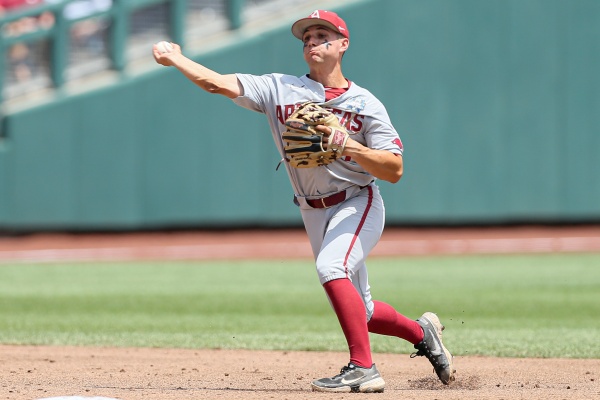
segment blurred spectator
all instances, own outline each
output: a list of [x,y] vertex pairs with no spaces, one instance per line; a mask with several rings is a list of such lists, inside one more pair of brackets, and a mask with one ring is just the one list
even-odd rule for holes
[[[10,72],[10,78],[17,82],[22,82],[30,80],[33,76],[35,65],[29,44],[22,42],[13,45],[9,48],[7,53]],[[51,13],[43,13],[37,16],[24,17],[4,25],[2,35],[9,37],[17,37],[27,33],[33,32],[39,29],[47,29],[53,25],[54,19]],[[12,12],[28,7],[36,6],[41,4],[43,0],[0,0],[0,17]]]
[[6,12],[13,11],[20,8],[30,6],[34,6],[42,3],[42,0],[0,0],[0,8]]
[[[91,15],[95,13],[109,10],[112,6],[112,0],[76,0],[66,5],[64,9],[64,16],[68,19],[76,19],[84,17]],[[47,2],[57,1],[55,0],[47,0]]]
[[34,67],[30,49],[25,43],[18,43],[9,48],[8,52],[10,68],[12,71],[13,76],[16,81],[21,82],[26,81],[31,79],[33,73]]
[[[34,31],[38,29],[38,16],[33,17],[25,17],[13,22],[9,23],[4,26],[4,34],[7,36],[18,36],[22,34]],[[35,6],[41,4],[44,0],[0,0],[0,17],[1,17],[8,13],[27,7]]]
[[[100,18],[89,18],[76,23],[72,26],[71,35],[71,43],[74,48],[70,49],[75,53],[88,52],[92,55],[101,55],[105,50],[105,32],[108,24]],[[65,5],[63,14],[66,19],[73,20],[87,17],[97,13],[110,10],[113,4],[113,0],[75,0]],[[57,3],[63,0],[46,0],[47,3]]]
[[[73,25],[71,33],[71,38],[74,52],[87,52],[91,56],[97,56],[105,53],[105,33],[108,25],[106,21],[98,18],[90,18]],[[64,10],[64,14],[67,19],[75,19],[89,16],[95,13],[109,10],[113,4],[112,0],[78,0],[67,5]]]

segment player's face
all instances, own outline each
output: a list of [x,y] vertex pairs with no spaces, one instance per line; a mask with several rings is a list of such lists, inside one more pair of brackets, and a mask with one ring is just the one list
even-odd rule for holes
[[338,33],[330,29],[323,26],[311,26],[305,31],[303,36],[304,56],[307,63],[322,63],[329,59],[338,59],[347,48],[348,41]]

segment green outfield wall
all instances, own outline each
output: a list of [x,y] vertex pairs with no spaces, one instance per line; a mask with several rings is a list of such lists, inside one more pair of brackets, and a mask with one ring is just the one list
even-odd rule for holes
[[[389,224],[449,224],[535,222],[600,222],[600,0],[391,0],[356,2],[335,9],[347,20],[351,33],[351,46],[344,59],[346,77],[371,90],[385,105],[405,145],[405,175],[397,185],[381,182]],[[276,169],[279,160],[264,117],[236,106],[228,99],[202,92],[174,70],[154,65],[139,73],[126,74],[98,89],[60,96],[4,115],[0,145],[0,230],[72,229],[77,230],[298,225],[300,221],[285,171]],[[244,27],[209,50],[189,50],[196,60],[222,73],[241,72],[254,73],[281,72],[299,75],[306,72],[301,45],[288,30],[296,14],[273,25]]]

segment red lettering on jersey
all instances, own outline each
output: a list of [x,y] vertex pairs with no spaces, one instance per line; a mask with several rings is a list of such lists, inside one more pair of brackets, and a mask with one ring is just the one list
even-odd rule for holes
[[285,119],[289,118],[293,113],[295,109],[295,105],[285,105]]
[[358,132],[362,130],[363,126],[363,121],[365,116],[363,115],[355,114],[353,120],[352,119],[352,124],[350,128],[351,131]]
[[356,114],[351,113],[351,112],[338,109],[331,109],[332,113],[339,117],[340,124],[349,131],[355,132],[360,132],[363,127],[363,122],[364,116]]
[[352,115],[350,112],[345,112],[340,120],[340,124],[346,128],[348,130],[350,130],[351,125]]
[[[363,128],[365,116],[334,108],[328,108],[334,115],[338,116],[341,125],[348,131],[356,133],[360,132]],[[295,110],[300,104],[295,104],[291,105],[280,105],[276,106],[276,116],[281,124],[285,124],[285,120],[291,116]],[[401,149],[403,146],[399,145]]]
[[276,114],[277,118],[282,125],[285,124],[285,120],[283,116],[282,108],[279,104],[276,108]]

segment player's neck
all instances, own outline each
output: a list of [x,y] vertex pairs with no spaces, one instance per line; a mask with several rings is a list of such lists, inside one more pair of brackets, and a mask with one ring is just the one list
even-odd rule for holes
[[334,88],[344,88],[348,87],[348,82],[344,76],[339,68],[331,70],[318,70],[314,69],[309,72],[309,78],[320,83],[324,86]]

